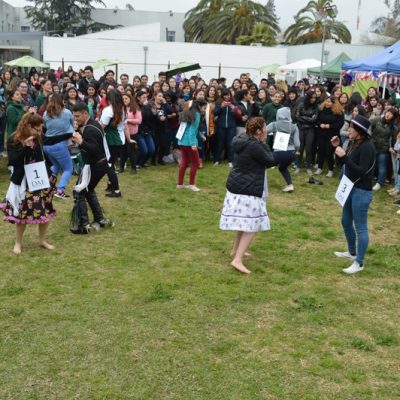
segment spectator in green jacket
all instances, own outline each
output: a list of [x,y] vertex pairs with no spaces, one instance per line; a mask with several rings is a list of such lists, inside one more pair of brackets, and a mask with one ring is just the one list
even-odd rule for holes
[[8,137],[11,136],[16,129],[25,112],[24,106],[22,103],[22,96],[19,90],[11,90],[9,93],[9,99],[7,103],[6,115],[7,121],[7,125],[6,132]]
[[274,122],[276,122],[276,114],[278,110],[279,109],[283,107],[281,103],[282,99],[281,95],[278,91],[273,95],[272,100],[272,102],[267,104],[264,106],[262,115],[267,124]]

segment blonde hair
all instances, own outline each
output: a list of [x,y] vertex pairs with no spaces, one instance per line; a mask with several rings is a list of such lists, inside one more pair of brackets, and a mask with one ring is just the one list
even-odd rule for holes
[[343,108],[337,99],[333,97],[329,97],[321,104],[320,109],[321,111],[325,109],[326,107],[326,103],[327,101],[331,101],[333,104],[331,109],[332,109],[333,114],[338,115],[342,115],[344,112]]
[[281,90],[285,93],[289,92],[288,91],[288,87],[284,80],[277,80],[276,84],[275,85],[277,90]]

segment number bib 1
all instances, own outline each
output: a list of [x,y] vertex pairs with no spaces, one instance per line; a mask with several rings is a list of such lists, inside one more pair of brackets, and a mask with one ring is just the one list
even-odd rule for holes
[[26,178],[29,191],[35,191],[49,188],[50,184],[45,163],[44,161],[24,165],[25,173]]
[[343,207],[347,200],[354,185],[354,184],[344,173],[337,189],[335,197],[342,207]]
[[275,137],[273,147],[274,150],[287,151],[288,146],[290,137],[290,134],[288,134],[283,132],[277,131]]

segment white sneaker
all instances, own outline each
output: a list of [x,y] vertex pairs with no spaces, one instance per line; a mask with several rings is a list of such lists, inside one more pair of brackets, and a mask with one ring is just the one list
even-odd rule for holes
[[295,174],[298,174],[296,175],[300,174],[301,170],[300,168],[296,168],[295,170]]
[[330,169],[326,175],[326,177],[330,178],[333,177],[333,171],[331,170]]
[[290,192],[294,191],[294,187],[293,184],[289,184],[291,185],[287,185],[283,190],[283,192]]
[[307,169],[306,171],[308,176],[310,177],[314,174],[313,173],[311,169]]
[[347,274],[354,274],[363,270],[364,268],[364,266],[360,266],[360,265],[357,261],[353,261],[352,265],[350,267],[343,269],[343,272]]
[[317,169],[315,173],[316,175],[320,175],[322,173],[322,169],[318,168]]
[[214,164],[212,165],[216,166],[220,165],[220,162],[214,162]]
[[396,213],[399,215],[400,215],[400,211],[399,209]]
[[355,261],[356,257],[357,256],[354,256],[350,253],[347,251],[345,252],[334,252],[334,254],[336,257],[350,259],[348,260]]
[[375,191],[377,191],[381,189],[381,185],[378,183],[377,183],[373,186],[372,190]]
[[400,192],[398,189],[395,189],[390,192],[389,193],[390,196],[397,196]]
[[229,162],[228,164],[229,168],[233,168],[233,163]]
[[188,187],[185,185],[179,185],[179,184],[175,187],[178,189],[184,189]]
[[387,191],[389,194],[397,190],[396,187],[394,187],[392,188],[387,190]]
[[195,185],[189,185],[188,188],[193,191],[195,192],[199,192],[201,190]]

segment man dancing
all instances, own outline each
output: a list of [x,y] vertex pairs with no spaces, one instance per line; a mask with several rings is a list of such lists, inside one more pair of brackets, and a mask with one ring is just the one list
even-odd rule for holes
[[[102,227],[113,226],[112,221],[105,219],[103,212],[98,200],[95,190],[96,186],[107,172],[108,168],[107,159],[108,148],[105,146],[104,131],[98,122],[90,118],[87,104],[80,102],[73,107],[74,119],[82,133],[74,132],[72,137],[72,141],[79,146],[84,164],[84,167],[78,179],[77,185],[74,188],[74,195],[75,203],[72,215],[72,221],[70,231],[75,234],[86,234],[93,230],[98,230]],[[89,222],[87,204],[88,204],[93,214],[94,221],[91,225]]]

